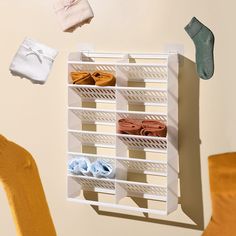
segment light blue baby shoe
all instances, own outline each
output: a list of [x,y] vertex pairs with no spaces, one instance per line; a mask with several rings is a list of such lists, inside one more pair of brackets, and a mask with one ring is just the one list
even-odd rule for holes
[[75,158],[70,161],[68,165],[68,171],[74,174],[78,175],[82,174],[83,175],[91,175],[90,172],[91,167],[91,163],[89,159],[87,158],[82,157],[80,158]]
[[105,177],[106,178],[114,178],[115,174],[115,170],[112,165],[108,162],[104,160],[97,160],[91,164],[91,172],[94,177],[99,178]]

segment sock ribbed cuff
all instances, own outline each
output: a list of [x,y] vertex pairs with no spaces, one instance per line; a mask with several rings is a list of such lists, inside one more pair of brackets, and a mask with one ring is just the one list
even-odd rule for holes
[[188,25],[184,28],[185,30],[192,39],[201,29],[204,25],[199,21],[198,21],[196,17],[193,17]]

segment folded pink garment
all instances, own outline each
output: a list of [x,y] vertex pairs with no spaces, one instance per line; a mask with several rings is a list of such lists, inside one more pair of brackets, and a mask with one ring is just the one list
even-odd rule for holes
[[145,120],[143,121],[142,122],[142,129],[140,133],[142,135],[147,136],[151,136],[166,137],[167,133],[167,129],[166,125],[162,122],[157,120]]
[[82,25],[90,23],[90,22],[94,16],[92,9],[88,1],[89,0],[56,0],[54,6],[55,11],[57,15],[63,31],[66,32],[72,32],[77,28],[82,26]]
[[139,135],[142,127],[142,121],[140,120],[135,119],[131,119],[125,118],[127,119],[120,119],[118,122],[118,132],[122,134],[128,134],[135,135]]
[[138,135],[149,136],[166,137],[167,133],[167,129],[166,125],[162,122],[157,120],[142,120],[126,118],[127,119],[120,119],[118,122],[118,130],[117,128],[118,133],[125,134]]

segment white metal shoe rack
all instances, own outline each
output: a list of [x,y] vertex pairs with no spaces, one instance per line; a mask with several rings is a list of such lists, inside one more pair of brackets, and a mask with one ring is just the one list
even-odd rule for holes
[[[87,204],[125,210],[132,210],[147,213],[166,215],[177,209],[178,203],[178,57],[177,53],[161,54],[137,54],[80,52],[70,54],[68,62],[68,160],[82,155],[93,161],[97,159],[104,159],[110,162],[117,171],[114,179],[97,178],[90,176],[75,175],[68,173],[68,199],[74,201]],[[122,118],[127,118],[159,120],[167,124],[168,130],[166,138],[145,136],[120,134],[116,133],[117,121]],[[115,86],[101,87],[94,85],[73,85],[70,76],[71,71],[87,71],[91,73],[96,70],[100,70],[115,74],[117,82]],[[126,198],[141,198],[147,201],[153,201],[158,204],[148,204],[143,207]],[[103,196],[95,199],[87,199],[83,196],[85,192],[94,192]],[[144,181],[131,177],[137,175],[145,176]],[[104,194],[110,197],[108,201]]]

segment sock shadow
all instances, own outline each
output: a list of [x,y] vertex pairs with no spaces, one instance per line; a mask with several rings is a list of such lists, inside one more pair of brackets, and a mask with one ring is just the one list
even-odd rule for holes
[[[196,72],[196,64],[192,61],[185,57],[180,55],[179,57],[180,61],[179,76],[179,166],[180,172],[179,176],[180,188],[180,193],[179,202],[180,206],[177,211],[183,211],[189,219],[195,223],[188,223],[162,219],[150,218],[148,214],[143,214],[143,216],[138,216],[129,214],[109,212],[109,211],[100,210],[98,206],[92,206],[93,209],[100,215],[130,219],[131,220],[142,221],[167,225],[198,230],[204,230],[204,224],[203,203],[202,194],[201,170],[200,157],[200,148],[199,125],[199,78]],[[89,200],[98,200],[98,194],[88,194],[88,193],[83,196]],[[146,201],[142,202],[133,199],[139,207],[146,206]]]

